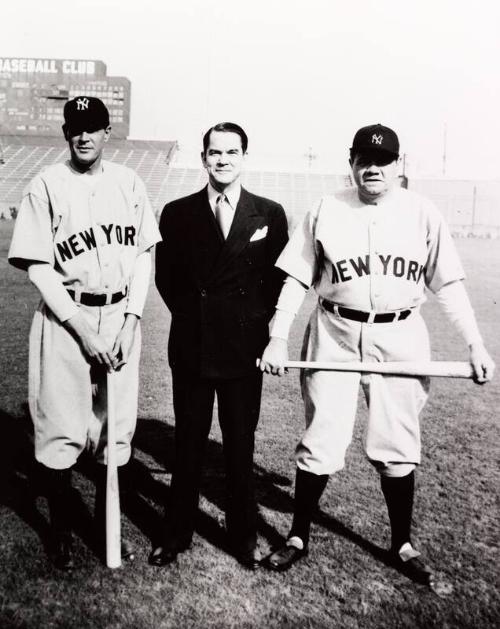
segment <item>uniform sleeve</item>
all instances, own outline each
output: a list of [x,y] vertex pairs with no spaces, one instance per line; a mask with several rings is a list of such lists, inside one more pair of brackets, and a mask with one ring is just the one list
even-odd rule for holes
[[53,266],[55,261],[54,254],[51,211],[50,204],[45,185],[41,177],[37,176],[26,188],[23,194],[18,215],[16,221],[8,256],[9,262],[15,267],[26,270],[32,261],[48,263]]
[[436,292],[437,301],[450,322],[454,325],[468,346],[476,342],[482,342],[482,338],[477,323],[473,309],[464,285],[462,281],[457,281],[446,284]]
[[149,200],[144,183],[140,178],[136,176],[134,185],[135,199],[136,206],[141,216],[139,227],[138,244],[139,250],[138,255],[153,247],[161,238],[156,219]]
[[428,255],[425,267],[425,279],[426,285],[434,294],[448,283],[464,279],[465,274],[448,227],[442,215],[434,205],[430,204],[428,231],[428,239],[427,243]]
[[175,297],[174,267],[176,257],[175,252],[175,246],[177,242],[175,238],[176,229],[174,229],[175,223],[171,206],[167,204],[164,208],[161,215],[159,224],[160,234],[162,238],[156,246],[155,269],[155,284],[163,300],[169,309],[172,311]]
[[289,332],[294,319],[302,304],[308,288],[289,275],[285,280],[276,307],[276,314],[273,321],[271,329],[270,336],[273,336],[288,340]]
[[279,255],[282,251],[288,240],[288,224],[285,212],[282,206],[278,204],[271,225],[272,232],[269,235],[266,242],[266,271],[264,277],[264,287],[266,303],[269,310],[269,319],[273,316],[276,303],[282,287],[285,276],[283,272],[276,266],[276,261]]
[[287,274],[291,276],[309,288],[313,284],[317,274],[317,259],[315,237],[315,228],[318,215],[322,201],[312,211],[308,212],[302,221],[294,231],[288,243],[275,264]]
[[146,299],[149,287],[149,283],[151,268],[151,255],[150,251],[143,251],[136,259],[134,269],[130,283],[129,296],[126,311],[127,314],[133,314],[140,318],[142,314]]
[[64,322],[78,313],[78,308],[68,293],[63,284],[60,276],[53,267],[45,263],[34,263],[29,266],[28,272],[29,278],[38,289],[41,295],[43,300],[58,319],[62,322]]

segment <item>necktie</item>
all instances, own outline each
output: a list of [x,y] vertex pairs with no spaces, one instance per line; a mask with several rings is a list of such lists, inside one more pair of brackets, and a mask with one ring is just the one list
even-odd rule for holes
[[225,195],[223,194],[218,196],[215,208],[215,217],[225,240],[230,230],[231,225],[233,216],[233,211],[227,200]]

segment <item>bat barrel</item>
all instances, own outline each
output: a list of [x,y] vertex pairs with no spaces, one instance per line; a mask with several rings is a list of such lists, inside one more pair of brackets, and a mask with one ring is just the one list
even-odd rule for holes
[[115,372],[108,372],[107,377],[107,466],[106,499],[106,563],[109,568],[118,568],[121,564],[120,507],[119,496],[118,473],[116,453],[116,423],[115,376]]
[[473,378],[473,371],[471,366],[468,362],[448,361],[404,361],[382,362],[336,362],[314,361],[289,361],[284,364],[286,368],[308,369],[381,374],[420,377]]

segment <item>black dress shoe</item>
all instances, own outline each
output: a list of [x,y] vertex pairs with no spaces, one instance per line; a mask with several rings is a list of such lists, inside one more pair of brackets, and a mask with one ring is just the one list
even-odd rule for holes
[[58,568],[65,571],[70,571],[74,568],[73,551],[72,538],[71,534],[65,534],[58,537],[54,541],[51,556],[53,564]]
[[242,552],[236,553],[236,558],[239,563],[246,568],[253,571],[254,571],[261,567],[262,557],[260,553],[257,549],[252,549]]
[[267,567],[274,571],[281,572],[287,571],[293,564],[308,554],[307,548],[301,549],[291,545],[285,545],[267,557],[266,563]]
[[162,567],[168,565],[172,563],[177,559],[177,555],[185,549],[176,549],[165,547],[160,547],[155,548],[150,554],[148,559],[148,563],[153,566]]

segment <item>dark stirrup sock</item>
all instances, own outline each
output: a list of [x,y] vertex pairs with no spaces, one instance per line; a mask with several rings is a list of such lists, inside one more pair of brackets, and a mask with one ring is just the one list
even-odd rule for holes
[[311,522],[316,512],[319,501],[328,481],[329,475],[317,475],[297,468],[295,488],[294,513],[293,521],[289,536],[289,538],[296,536],[300,538],[304,544],[304,548],[307,548],[309,540]]
[[381,476],[381,486],[387,505],[391,529],[392,542],[391,545],[392,550],[397,552],[404,543],[411,543],[411,524],[414,494],[415,474],[413,470],[410,474],[402,477],[393,477]]
[[57,469],[45,468],[45,473],[47,480],[48,501],[49,509],[50,521],[53,533],[57,536],[70,534],[71,526],[72,511],[70,502],[72,493],[71,479],[72,477],[72,469]]

